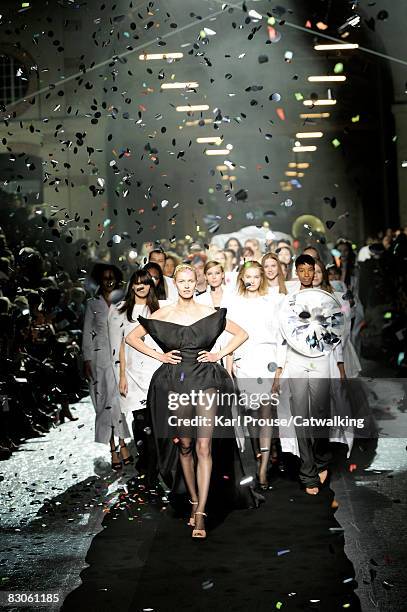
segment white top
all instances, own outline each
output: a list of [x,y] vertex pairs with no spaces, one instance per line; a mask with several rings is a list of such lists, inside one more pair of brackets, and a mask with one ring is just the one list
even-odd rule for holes
[[[227,345],[231,338],[232,337],[230,333],[224,330],[221,335],[217,339],[214,346],[211,351],[216,353],[220,351],[223,347]],[[208,285],[206,292],[199,295],[194,298],[197,303],[209,306],[215,308],[212,301],[211,293],[211,289]],[[227,308],[230,298],[230,292],[227,287],[223,286],[223,292],[221,301],[220,308]],[[230,319],[229,315],[229,311],[227,311],[227,318]]]
[[[212,299],[212,290],[208,284],[207,290],[194,298],[197,303],[207,305],[215,308]],[[231,296],[231,292],[226,285],[223,285],[222,288],[223,289],[221,302],[219,307],[227,307],[227,303],[229,302]]]
[[247,298],[243,296],[233,296],[227,306],[228,310],[228,318],[242,327],[249,334],[249,338],[234,353],[234,360],[236,378],[273,378],[277,362],[277,351],[278,343],[282,344],[278,323],[278,306],[280,299],[277,294],[271,294],[254,298]]
[[[122,412],[145,408],[145,402],[151,378],[156,369],[161,365],[160,361],[148,356],[125,344],[125,359],[126,365],[125,369],[128,386],[128,393],[126,398],[120,396],[120,404]],[[147,317],[151,314],[146,305],[135,305],[132,314],[132,322],[128,321],[127,312],[119,313],[122,302],[116,306],[110,309],[108,323],[110,346],[110,357],[114,370],[117,386],[119,382],[120,366],[119,354],[121,344],[126,336],[139,324],[137,319],[139,315]],[[148,334],[144,339],[145,344],[162,354],[162,351]],[[160,301],[160,307],[167,304],[167,301]]]

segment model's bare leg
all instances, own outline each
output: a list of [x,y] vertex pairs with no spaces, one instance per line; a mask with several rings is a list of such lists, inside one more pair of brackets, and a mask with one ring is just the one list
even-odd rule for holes
[[119,437],[119,451],[122,459],[126,460],[129,458],[130,454],[128,450],[127,446],[124,439]]
[[[184,437],[180,439],[178,446],[180,461],[185,481],[190,497],[190,502],[198,502],[198,496],[196,487],[195,468],[194,464],[192,439]],[[196,503],[192,503],[191,508],[191,514],[189,524],[194,525],[194,513],[196,512],[198,504]]]
[[206,419],[204,426],[198,428],[197,440],[196,442],[197,464],[198,504],[196,508],[195,525],[195,529],[205,529],[204,518],[212,470],[212,454],[211,452],[214,421],[218,404],[214,401],[216,389],[208,389],[201,401],[197,406],[196,412],[197,416],[205,417]]
[[[260,449],[261,457],[260,455],[259,478],[260,485],[264,486],[268,486],[267,477],[268,468],[272,436],[272,428],[267,425],[260,428],[259,437]],[[259,409],[259,418],[263,419],[267,419],[271,418],[271,404],[262,404]]]
[[326,480],[328,475],[328,470],[326,469],[319,473],[319,479],[322,485]]

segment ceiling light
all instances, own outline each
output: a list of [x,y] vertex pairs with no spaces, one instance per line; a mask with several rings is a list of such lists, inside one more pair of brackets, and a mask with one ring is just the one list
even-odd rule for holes
[[280,181],[280,186],[283,192],[284,191],[290,191],[292,190],[292,186],[289,182],[285,181]]
[[219,171],[225,171],[229,168],[225,165],[217,165],[216,168]]
[[309,168],[311,164],[307,162],[289,162],[288,164],[288,168],[295,168],[304,169]]
[[336,105],[336,100],[330,99],[319,99],[315,100],[305,100],[303,101],[303,105],[308,106],[315,106],[332,105]]
[[300,114],[300,118],[305,119],[313,119],[328,118],[330,117],[330,113],[326,113],[304,113]]
[[310,76],[308,77],[308,81],[313,82],[341,82],[346,81],[346,76],[342,75],[335,76],[331,75],[333,76]]
[[162,90],[183,89],[194,89],[199,87],[199,83],[195,82],[188,82],[184,83],[180,82],[176,82],[172,83],[164,83],[160,86]]
[[205,125],[210,124],[214,123],[213,122],[213,119],[209,118],[205,118],[207,119],[193,120],[187,121],[185,122],[185,126],[189,127],[193,127],[202,125],[202,121]]
[[359,45],[357,44],[345,43],[340,43],[336,44],[319,44],[314,46],[314,49],[319,51],[326,50],[340,50],[355,49],[359,47]]
[[317,147],[315,146],[294,146],[292,150],[294,152],[312,152],[317,150]]
[[296,133],[296,138],[300,138],[298,139],[305,138],[319,138],[323,137],[323,133],[321,132],[300,132]]
[[291,177],[295,177],[297,176],[297,172],[295,171],[285,171],[285,175]]
[[206,151],[205,149],[205,154],[210,156],[211,155],[227,155],[229,154],[229,150],[227,149],[207,149]]
[[176,108],[177,113],[178,112],[189,112],[202,111],[209,110],[209,106],[205,104],[204,104],[199,105],[178,106]]
[[173,53],[167,53],[151,54],[147,54],[147,53],[139,55],[139,60],[145,61],[148,60],[169,59],[179,59],[183,57],[183,53],[177,52]]
[[210,143],[214,144],[219,145],[222,143],[223,139],[220,137],[198,137],[197,139],[196,137],[196,142],[201,144],[202,143]]

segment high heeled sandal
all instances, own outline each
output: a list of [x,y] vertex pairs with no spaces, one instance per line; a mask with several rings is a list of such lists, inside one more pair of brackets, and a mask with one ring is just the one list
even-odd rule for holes
[[[194,528],[192,532],[192,538],[197,539],[205,539],[206,537],[206,530],[204,529],[200,529]],[[207,516],[207,514],[203,512],[195,512],[195,516],[197,515],[201,515],[205,517]],[[195,522],[196,524],[196,519]]]
[[[194,516],[192,516],[190,517],[188,522],[187,525],[193,527],[195,526],[195,514],[194,512]],[[198,505],[198,503],[200,502],[196,501],[189,500],[190,504],[193,505]]]
[[[122,469],[122,462],[113,462],[113,457],[112,458],[111,467],[114,471],[118,471]],[[114,447],[116,448],[110,450],[111,454],[113,455],[113,453],[117,453],[117,447]]]
[[[134,462],[134,458],[130,453],[129,456],[127,458],[123,458],[121,459],[123,464],[124,465],[126,466],[133,463]],[[120,445],[120,449],[125,448],[127,449],[127,445],[125,443],[124,445]],[[121,453],[121,450],[118,451]]]

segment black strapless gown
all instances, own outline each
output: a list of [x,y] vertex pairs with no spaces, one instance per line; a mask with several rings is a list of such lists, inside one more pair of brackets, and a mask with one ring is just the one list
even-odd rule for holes
[[[186,393],[215,390],[220,394],[233,394],[235,390],[232,380],[223,366],[218,363],[202,363],[197,361],[198,351],[205,350],[210,351],[226,326],[226,308],[220,309],[190,325],[184,325],[138,316],[138,321],[164,352],[178,349],[182,357],[181,364],[162,364],[152,376],[147,397],[147,411],[155,441],[158,458],[158,468],[164,482],[171,490],[173,495],[185,493],[186,489],[179,460],[178,441],[180,435],[196,437],[196,428],[181,431],[170,425],[168,421],[169,416],[195,417],[194,407],[178,408],[175,412],[168,409],[168,393]],[[240,452],[237,445],[233,426],[223,426],[219,429],[215,428],[212,436],[212,447],[213,467],[208,501],[208,505],[219,503],[228,508],[239,508],[256,507],[263,498],[254,491],[255,467],[248,454]],[[215,407],[216,415],[231,419],[231,403],[223,402]],[[253,484],[240,484],[250,476],[253,476]]]

